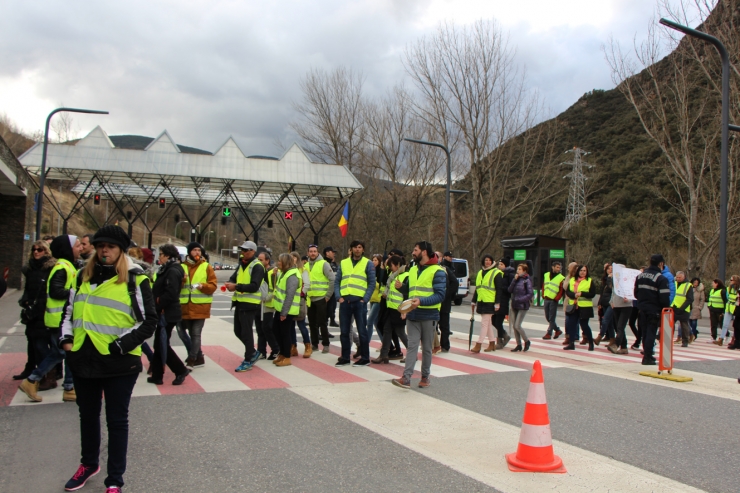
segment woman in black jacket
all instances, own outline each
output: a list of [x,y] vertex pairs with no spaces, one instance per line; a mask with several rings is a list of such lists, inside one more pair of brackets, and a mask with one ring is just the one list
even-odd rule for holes
[[568,302],[572,307],[566,314],[566,324],[571,330],[569,344],[562,349],[567,350],[575,350],[575,341],[579,339],[577,329],[579,323],[585,339],[589,345],[588,351],[594,351],[594,341],[591,329],[589,325],[589,320],[594,317],[594,312],[592,299],[595,297],[595,286],[590,277],[587,265],[579,265],[576,271],[577,277],[571,278],[568,286],[566,286],[565,293],[569,299]]
[[[150,284],[143,271],[124,254],[131,241],[124,230],[118,226],[108,225],[97,231],[92,241],[96,251],[78,275],[63,312],[61,345],[67,354],[67,360],[72,370],[80,417],[81,461],[77,471],[64,487],[68,492],[82,488],[88,479],[100,471],[99,461],[101,437],[100,416],[104,394],[108,437],[107,476],[104,482],[108,493],[120,493],[127,459],[129,422],[128,414],[131,395],[142,366],[139,346],[154,333],[157,317]],[[97,327],[101,318],[108,318],[108,325]]]
[[172,331],[176,324],[182,320],[182,314],[180,300],[180,293],[184,276],[184,271],[180,263],[180,257],[177,248],[170,243],[159,247],[159,260],[161,265],[152,289],[154,298],[156,302],[156,311],[160,318],[159,327],[155,334],[154,347],[154,355],[151,362],[152,376],[147,378],[147,382],[162,385],[164,372],[164,360],[176,377],[173,381],[172,385],[181,385],[189,373],[189,371],[170,345]]
[[[596,346],[604,339],[609,340],[609,344],[613,344],[615,340],[614,319],[611,303],[613,288],[612,265],[608,262],[604,267],[604,273],[601,280],[602,284],[602,291],[599,300],[598,307],[600,330],[598,335],[594,342]],[[583,339],[580,344],[586,344],[587,340]]]
[[[21,315],[21,322],[26,326],[25,333],[27,340],[27,361],[23,371],[19,374],[11,377],[15,380],[23,380],[27,378],[49,351],[49,339],[48,332],[44,324],[44,318],[46,294],[46,285],[49,273],[57,262],[51,255],[48,244],[41,239],[32,245],[28,264],[21,269],[26,280],[23,293],[19,301],[22,310]],[[45,390],[50,387],[46,385],[47,381],[52,381],[55,387],[57,381],[50,376],[41,382],[40,390]]]

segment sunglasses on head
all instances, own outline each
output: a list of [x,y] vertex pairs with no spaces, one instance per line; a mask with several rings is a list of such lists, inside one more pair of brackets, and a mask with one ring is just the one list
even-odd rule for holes
[[36,252],[44,252],[47,251],[43,248],[35,247],[31,249],[33,250],[31,251]]

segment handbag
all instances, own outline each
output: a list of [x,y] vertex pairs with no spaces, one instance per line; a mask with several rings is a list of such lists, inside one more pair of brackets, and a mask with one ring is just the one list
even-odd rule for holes
[[574,304],[570,304],[568,299],[566,297],[565,301],[566,305],[565,312],[567,314],[571,314],[575,311],[576,305]]

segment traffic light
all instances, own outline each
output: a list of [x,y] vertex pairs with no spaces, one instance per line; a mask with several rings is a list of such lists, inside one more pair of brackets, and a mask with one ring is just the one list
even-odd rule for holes
[[271,219],[270,218],[267,222],[267,227],[269,228],[273,228],[273,220]]
[[232,216],[232,212],[230,207],[223,207],[222,214],[223,217],[225,218],[230,217]]
[[174,219],[176,223],[180,222],[180,216],[179,214],[175,214],[174,217]]
[[101,199],[101,198],[100,194],[95,194],[93,200],[94,198],[94,205],[100,205]]
[[127,211],[126,214],[128,220],[131,220],[133,216],[133,215],[132,211]]
[[159,201],[159,208],[162,209],[166,208],[166,203],[165,198],[160,198]]
[[293,220],[293,212],[291,211],[285,211],[284,214],[284,219],[287,220]]
[[222,217],[221,220],[221,224],[225,226],[227,223],[227,219],[226,217]]

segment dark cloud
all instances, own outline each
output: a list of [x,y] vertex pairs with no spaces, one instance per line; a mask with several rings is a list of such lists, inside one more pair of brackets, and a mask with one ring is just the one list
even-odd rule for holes
[[[279,3],[257,2],[14,2],[0,17],[0,85],[33,72],[36,99],[110,110],[111,116],[78,119],[87,129],[98,123],[110,133],[134,133],[154,136],[166,128],[179,143],[213,150],[232,134],[245,152],[255,154],[279,154],[273,142],[293,140],[287,124],[293,116],[291,102],[300,98],[299,80],[312,66],[329,69],[344,64],[364,72],[368,95],[378,95],[406,78],[400,56],[407,43],[430,31],[418,23],[428,2],[399,0],[352,2],[334,0],[318,2],[283,1]],[[554,27],[549,31],[534,31],[527,25],[505,26],[531,81],[554,112],[563,110],[585,92],[596,87],[612,87],[600,49],[609,31],[586,26],[574,33],[571,27]],[[631,35],[645,27],[644,7],[616,26]],[[27,112],[16,110],[8,115],[26,126],[35,102]],[[45,114],[32,113],[41,128]],[[623,0],[625,8],[635,5],[635,0]]]

